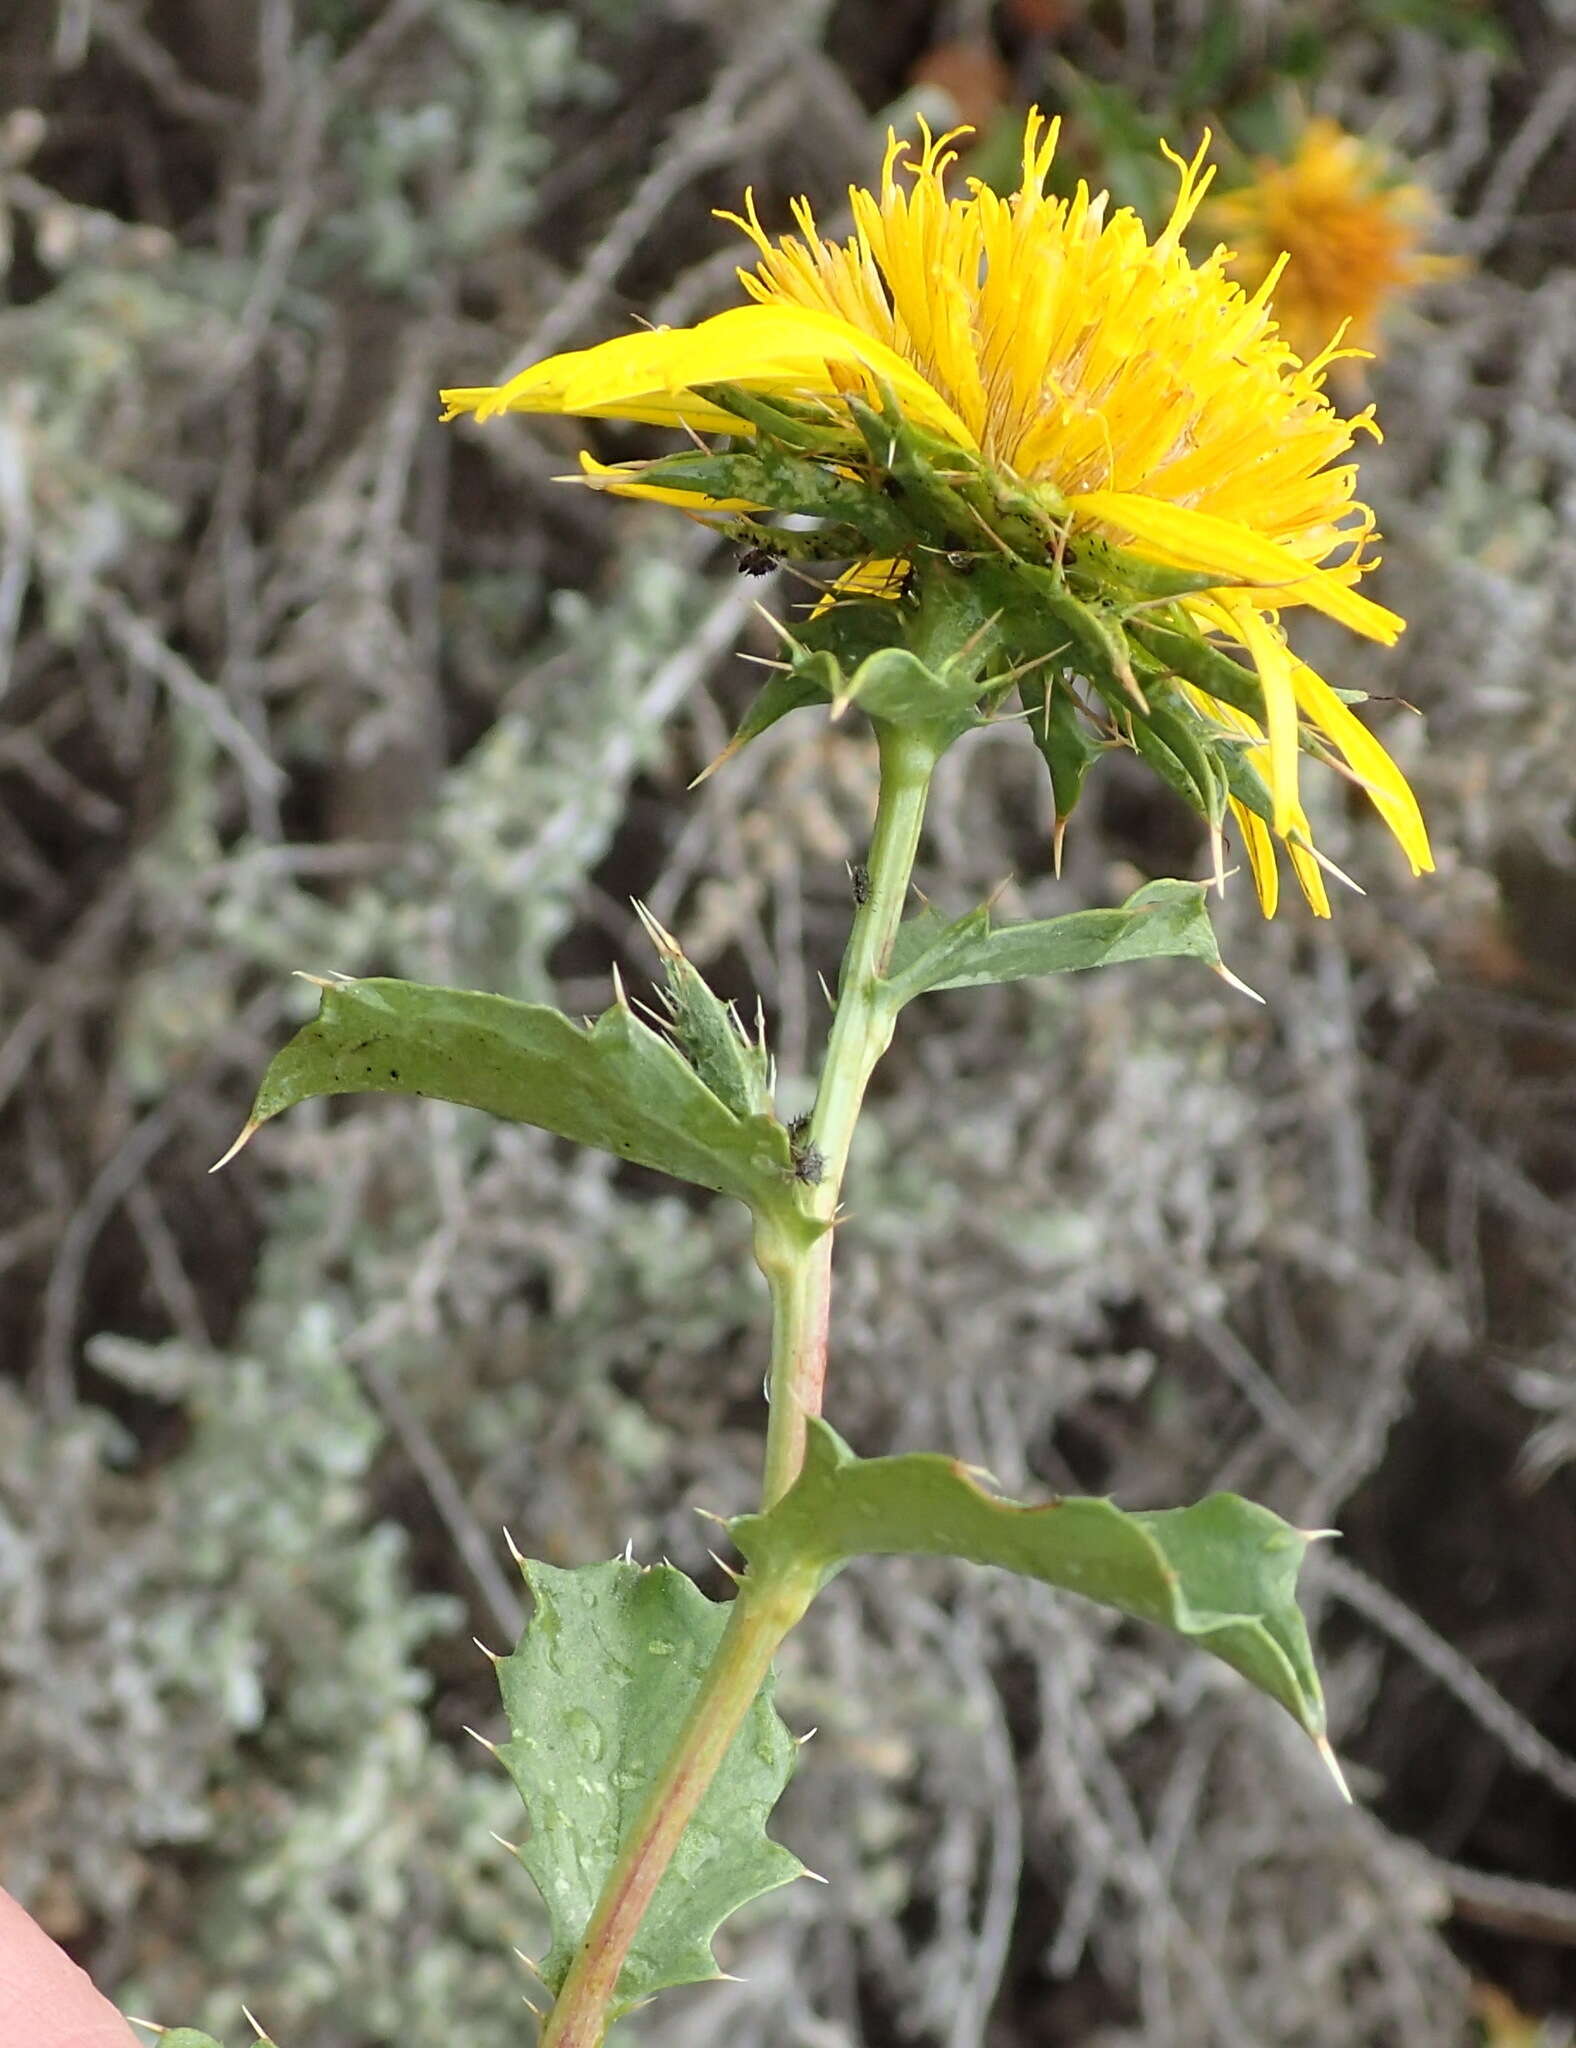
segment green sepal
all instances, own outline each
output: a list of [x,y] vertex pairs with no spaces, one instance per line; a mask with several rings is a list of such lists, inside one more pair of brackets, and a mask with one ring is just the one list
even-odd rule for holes
[[[1140,680],[1152,704],[1158,702],[1181,706],[1196,723],[1210,760],[1229,795],[1266,823],[1273,823],[1273,802],[1267,781],[1247,757],[1250,750],[1265,743],[1222,723],[1214,725],[1174,690],[1175,669],[1162,665],[1142,644],[1136,650]],[[1299,736],[1305,750],[1317,752],[1306,733]]]
[[1259,771],[1245,756],[1245,744],[1223,744],[1218,749],[1218,758],[1231,796],[1265,823],[1273,826],[1274,806],[1268,783]]
[[1020,660],[1056,654],[1064,667],[1077,670],[1102,692],[1137,702],[1139,693],[1121,623],[1107,607],[1075,597],[1057,571],[1022,562],[988,558],[977,565],[972,578],[981,599],[1001,620],[1001,630]]
[[684,453],[658,458],[642,466],[641,482],[727,500],[742,500],[761,509],[812,516],[863,535],[871,554],[901,556],[911,543],[912,529],[881,491],[833,467],[763,443],[746,449],[713,454]]
[[[878,410],[850,393],[843,400],[865,443],[871,463],[888,479],[885,489],[896,516],[902,520],[906,539],[894,552],[907,556],[918,540],[940,549],[977,546],[985,522],[983,493],[977,487],[977,472],[966,451],[930,436],[903,415],[889,393],[884,408]],[[969,491],[981,502],[970,504]]]
[[996,650],[990,618],[982,613],[971,580],[930,561],[913,573],[913,593],[894,600],[841,600],[801,627],[791,648],[792,673],[803,684],[825,693],[836,717],[853,704],[878,722],[927,732],[940,748],[983,720],[976,706],[990,682],[984,672]]
[[739,550],[755,550],[777,559],[816,564],[843,563],[868,552],[864,535],[849,526],[819,522],[810,528],[788,528],[736,513],[721,531]]
[[1020,678],[1018,695],[1027,713],[1029,731],[1050,775],[1058,831],[1073,813],[1089,770],[1107,749],[1107,744],[1094,732],[1065,679],[1038,673]]
[[739,1116],[711,1091],[677,1049],[618,1001],[586,1028],[554,1009],[490,994],[380,979],[323,983],[320,1014],[273,1057],[258,1092],[247,1131],[305,1099],[347,1093],[384,1092],[435,1098],[524,1122],[687,1181],[736,1196],[761,1214],[787,1207],[792,1161],[786,1133],[768,1114]]
[[1216,827],[1221,823],[1225,812],[1226,784],[1223,770],[1217,763],[1215,737],[1205,723],[1175,689],[1147,689],[1148,711],[1131,710],[1130,722],[1137,748],[1188,803]]
[[899,1005],[929,991],[987,985],[1148,959],[1185,957],[1199,960],[1216,972],[1223,972],[1218,946],[1205,906],[1206,884],[1165,878],[1146,884],[1119,907],[1075,912],[1052,919],[996,924],[984,906],[949,924],[928,910],[900,926],[884,983],[889,995]]
[[732,1006],[721,1001],[675,940],[638,901],[634,907],[661,960],[666,986],[664,997],[670,1037],[706,1086],[740,1119],[772,1114],[772,1062],[761,1039],[750,1039]]
[[1061,566],[1075,591],[1118,601],[1179,597],[1220,588],[1220,575],[1173,568],[1119,547],[1091,533],[1081,533],[1067,545]]
[[941,747],[983,721],[974,704],[977,678],[971,666],[935,671],[908,649],[895,647],[878,650],[841,679],[832,699],[834,716],[853,703],[879,723],[926,732]]
[[[914,608],[899,600],[851,595],[839,599],[795,628],[791,652],[799,674],[816,687],[824,701],[831,702],[840,688],[842,672],[852,670],[882,649],[908,647]],[[827,657],[831,665],[813,660],[818,655]]]
[[837,424],[824,409],[815,409],[782,398],[769,398],[734,384],[720,383],[693,387],[699,397],[753,426],[761,437],[789,449],[846,459],[860,452],[858,439],[845,424]]
[[1264,729],[1266,714],[1262,685],[1254,671],[1233,660],[1196,631],[1152,621],[1130,621],[1128,629],[1135,641],[1166,669],[1224,703],[1248,714]]
[[[533,1615],[516,1650],[496,1667],[511,1735],[498,1752],[529,1811],[533,1832],[517,1854],[547,1906],[552,1940],[539,1974],[556,1995],[574,1958],[608,1876],[675,1741],[728,1621],[728,1607],[709,1601],[689,1579],[668,1564],[646,1568],[616,1560],[572,1570],[527,1560],[521,1567],[533,1597]],[[774,1710],[771,1678],[758,1694],[655,1892],[620,1973],[610,2019],[661,1989],[719,1976],[710,1943],[721,1922],[740,1905],[800,1875],[800,1861],[765,1834],[765,1824],[793,1772],[798,1748]]]
[[766,1575],[809,1568],[827,1579],[856,1555],[939,1554],[1012,1570],[1170,1629],[1221,1659],[1274,1699],[1316,1740],[1325,1730],[1322,1692],[1294,1587],[1309,1538],[1264,1508],[1223,1492],[1183,1509],[1128,1513],[1103,1498],[1058,1498],[1033,1506],[995,1496],[962,1463],[934,1453],[859,1459],[823,1421],[811,1421],[804,1470],[774,1509],[731,1522],[732,1539],[753,1570]]
[[1130,723],[1135,749],[1169,787],[1190,807],[1202,813],[1206,807],[1202,789],[1187,767],[1145,719],[1135,716]]

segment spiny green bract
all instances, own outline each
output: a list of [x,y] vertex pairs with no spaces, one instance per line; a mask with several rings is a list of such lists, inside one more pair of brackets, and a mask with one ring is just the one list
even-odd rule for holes
[[758,1022],[757,1038],[750,1039],[733,1008],[715,994],[676,941],[640,903],[634,906],[660,957],[667,986],[662,998],[667,1013],[669,1035],[703,1082],[738,1118],[772,1113],[772,1063],[764,1045],[764,1025]]
[[[718,385],[712,396],[756,426],[753,440],[715,454],[681,454],[645,464],[645,480],[761,508],[735,517],[729,531],[760,551],[894,564],[884,593],[847,590],[788,635],[786,670],[758,694],[723,759],[791,710],[820,700],[837,710],[854,701],[880,722],[930,729],[945,743],[995,711],[1016,682],[1052,780],[1058,845],[1091,765],[1108,749],[1135,750],[1219,838],[1230,797],[1268,823],[1274,810],[1262,777],[1246,758],[1250,737],[1188,694],[1200,690],[1263,724],[1266,710],[1258,676],[1217,648],[1178,601],[1218,580],[1160,564],[1087,535],[1070,548],[1050,495],[1010,485],[981,459],[925,433],[888,402],[879,409],[850,398],[851,424],[834,426],[779,402]],[[783,512],[816,521],[808,533],[771,524]],[[909,668],[901,679],[888,652],[896,644]]]

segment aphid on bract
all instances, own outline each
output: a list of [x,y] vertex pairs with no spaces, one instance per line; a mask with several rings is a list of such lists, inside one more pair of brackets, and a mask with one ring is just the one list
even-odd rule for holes
[[811,1125],[812,1117],[810,1112],[805,1112],[794,1117],[787,1123],[786,1130],[791,1149],[797,1152]]
[[761,543],[753,543],[742,549],[737,559],[737,573],[752,576],[760,576],[770,573],[779,565],[781,557],[775,550]]
[[850,879],[855,906],[865,906],[869,897],[869,875],[867,867],[862,863],[852,863],[849,868]]

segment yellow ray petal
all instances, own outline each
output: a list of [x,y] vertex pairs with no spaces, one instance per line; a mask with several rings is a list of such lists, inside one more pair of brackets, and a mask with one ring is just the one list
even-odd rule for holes
[[581,478],[565,477],[554,480],[570,482],[582,481],[590,487],[624,497],[647,500],[691,512],[754,513],[767,509],[755,501],[735,498],[715,498],[700,492],[643,482],[646,465],[642,463],[604,464],[584,450],[578,456],[582,474]]
[[1287,841],[1287,849],[1295,874],[1303,893],[1315,915],[1324,918],[1330,917],[1331,911],[1321,868],[1307,849],[1293,841]]
[[1274,812],[1273,831],[1282,838],[1290,831],[1297,803],[1298,773],[1298,714],[1289,651],[1281,634],[1265,620],[1245,597],[1224,597],[1221,604],[1252,660],[1264,690],[1269,776]]
[[606,417],[663,427],[732,434],[749,431],[733,416],[688,393],[676,397],[655,393],[618,403],[571,408],[563,402],[562,388],[544,383],[540,390],[526,390],[506,401],[503,394],[514,390],[514,383],[505,386],[444,388],[439,394],[444,422],[469,412],[483,422],[503,410],[549,413],[575,412],[579,417]]
[[1075,510],[1120,529],[1167,558],[1171,565],[1220,575],[1223,585],[1249,586],[1261,592],[1272,607],[1305,603],[1383,645],[1393,644],[1404,627],[1404,620],[1351,589],[1331,573],[1314,567],[1287,547],[1230,520],[1139,494],[1103,490],[1073,494],[1068,500]]
[[1414,874],[1433,871],[1434,863],[1425,824],[1411,786],[1383,746],[1323,679],[1305,664],[1293,658],[1291,676],[1298,703],[1310,722],[1324,732],[1339,748],[1407,856]]
[[696,385],[731,382],[796,396],[834,395],[854,383],[873,398],[881,382],[890,385],[907,415],[967,447],[974,445],[963,423],[930,384],[897,352],[827,310],[774,304],[738,306],[689,328],[660,329],[621,336],[593,347],[546,359],[500,387],[451,390],[440,394],[450,415],[469,409],[483,419],[499,411],[518,410],[616,417],[738,433],[752,431],[732,416],[690,395]]
[[857,564],[841,573],[816,605],[811,616],[818,617],[841,600],[857,597],[894,599],[899,596],[909,565],[901,559],[872,559]]
[[1242,832],[1246,853],[1262,913],[1266,919],[1274,917],[1279,897],[1279,878],[1273,838],[1261,819],[1235,798],[1230,798],[1230,808]]

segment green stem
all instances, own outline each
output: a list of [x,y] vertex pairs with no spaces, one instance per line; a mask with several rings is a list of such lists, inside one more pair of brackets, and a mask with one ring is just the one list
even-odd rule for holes
[[816,1590],[815,1574],[801,1578],[745,1581],[731,1607],[728,1624],[677,1739],[615,1864],[543,2031],[538,2048],[600,2048],[607,2029],[607,2015],[628,1950],[680,1840],[764,1682],[781,1641],[802,1616]]
[[835,1012],[807,1141],[820,1161],[820,1179],[804,1190],[803,1213],[817,1228],[814,1235],[796,1239],[763,1232],[756,1253],[772,1292],[773,1342],[768,1388],[770,1404],[763,1485],[763,1509],[769,1509],[788,1491],[803,1464],[808,1419],[821,1413],[826,1365],[834,1220],[855,1126],[870,1076],[890,1042],[896,1013],[881,983],[905,904],[939,746],[910,730],[880,727],[880,786],[862,901],[856,911],[839,978]]
[[773,1314],[771,1361],[767,1384],[769,1407],[762,1493],[762,1510],[771,1508],[789,1490],[803,1462],[809,1416],[820,1414],[826,1367],[830,1297],[832,1230],[825,1224],[813,1238],[801,1236],[786,1243],[762,1233],[756,1255],[769,1284]]
[[[822,1162],[820,1178],[803,1184],[795,1213],[760,1219],[755,1253],[771,1288],[773,1327],[763,1505],[769,1509],[791,1486],[803,1463],[808,1418],[820,1412],[826,1362],[833,1223],[854,1129],[869,1077],[890,1041],[896,1012],[881,982],[901,919],[939,744],[886,726],[880,730],[880,791],[863,895],[850,934],[808,1142]],[[542,2034],[540,2048],[600,2048],[620,1973],[634,1936],[683,1834],[764,1681],[779,1645],[809,1605],[817,1580],[747,1578],[742,1582],[718,1649],[676,1741],[619,1855]]]

